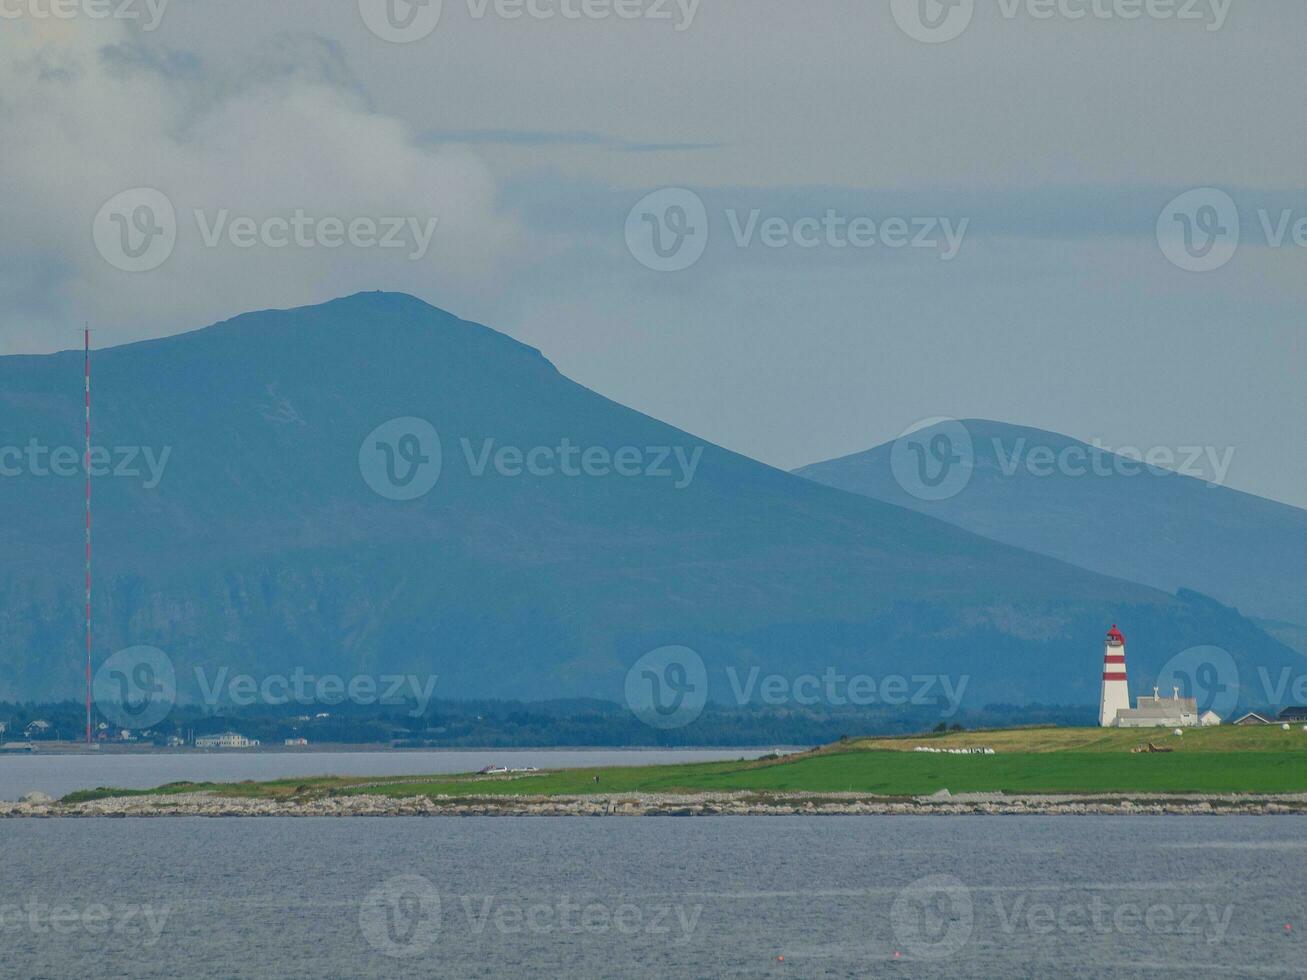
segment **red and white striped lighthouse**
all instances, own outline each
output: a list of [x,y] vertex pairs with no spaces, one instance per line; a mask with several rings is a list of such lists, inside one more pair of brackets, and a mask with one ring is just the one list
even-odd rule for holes
[[1129,709],[1129,694],[1125,658],[1125,637],[1114,624],[1107,634],[1105,645],[1100,706],[1100,727],[1115,727],[1118,710]]

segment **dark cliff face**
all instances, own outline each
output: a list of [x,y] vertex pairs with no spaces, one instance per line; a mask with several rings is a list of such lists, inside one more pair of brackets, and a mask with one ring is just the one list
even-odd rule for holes
[[[1241,663],[1287,664],[1294,656],[1230,610],[1196,597],[1177,597],[990,541],[908,509],[837,490],[764,466],[616,404],[562,377],[539,352],[407,296],[372,292],[304,309],[249,314],[196,332],[95,353],[95,444],[108,450],[95,480],[97,661],[130,644],[155,644],[174,658],[183,695],[195,693],[194,667],[253,672],[435,672],[438,697],[620,696],[626,670],[647,649],[681,643],[703,654],[714,698],[731,699],[725,668],[795,677],[806,672],[966,676],[968,702],[1095,701],[1101,633],[1114,620],[1130,629],[1140,675],[1191,644],[1226,645]],[[63,477],[23,458],[17,474],[0,478],[0,698],[72,695],[81,687],[82,481],[76,466]],[[0,446],[81,446],[81,352],[0,359]],[[408,467],[434,454],[393,419],[423,419],[439,434],[439,477],[428,492],[409,500]]]

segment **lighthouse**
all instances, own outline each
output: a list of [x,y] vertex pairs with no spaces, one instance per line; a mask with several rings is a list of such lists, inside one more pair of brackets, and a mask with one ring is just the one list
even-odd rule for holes
[[1114,624],[1107,634],[1105,644],[1100,711],[1100,727],[1114,727],[1117,722],[1117,711],[1129,709],[1129,697],[1125,659],[1125,637]]

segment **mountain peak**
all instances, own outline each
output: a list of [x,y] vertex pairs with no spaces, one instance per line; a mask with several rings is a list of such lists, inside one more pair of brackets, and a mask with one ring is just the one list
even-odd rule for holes
[[485,356],[495,351],[512,352],[548,363],[539,350],[491,328],[460,317],[408,293],[377,290],[359,292],[299,307],[254,310],[207,326],[131,345],[157,349],[184,347],[201,340],[204,349],[235,342],[261,352],[288,344],[313,344],[358,345],[361,341],[394,343],[402,340],[420,345],[439,344],[449,351],[460,350]]
[[343,296],[317,304],[312,304],[301,309],[323,308],[373,310],[404,312],[411,311],[431,312],[452,317],[451,313],[408,293],[379,290],[363,291]]
[[[1115,452],[1096,440],[1091,444],[1057,432],[983,419],[961,419],[965,439],[955,423],[936,422],[912,435],[922,445],[939,433],[964,443],[951,450],[972,459],[966,476],[950,494],[936,495],[914,481],[913,467],[896,464],[894,442],[840,458],[806,466],[795,472],[819,483],[925,513],[1000,542],[1170,592],[1187,586],[1258,616],[1288,623],[1307,623],[1302,584],[1307,578],[1307,511],[1247,494],[1223,485],[1233,450],[1220,454],[1215,447],[1171,447]],[[1120,544],[1104,548],[1104,538]]]

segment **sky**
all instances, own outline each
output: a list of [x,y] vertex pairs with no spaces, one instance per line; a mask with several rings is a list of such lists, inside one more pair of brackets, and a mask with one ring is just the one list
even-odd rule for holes
[[309,304],[365,289],[403,290],[539,348],[567,375],[600,393],[756,459],[787,469],[876,446],[929,417],[992,418],[1141,450],[1201,446],[1232,455],[1226,485],[1307,507],[1303,315],[1307,278],[1307,128],[1301,122],[1307,6],[1293,0],[738,0],[336,0],[113,0],[70,0],[55,18],[49,0],[0,0],[0,353],[36,353],[76,347],[88,319],[99,347],[190,330],[248,310]]

